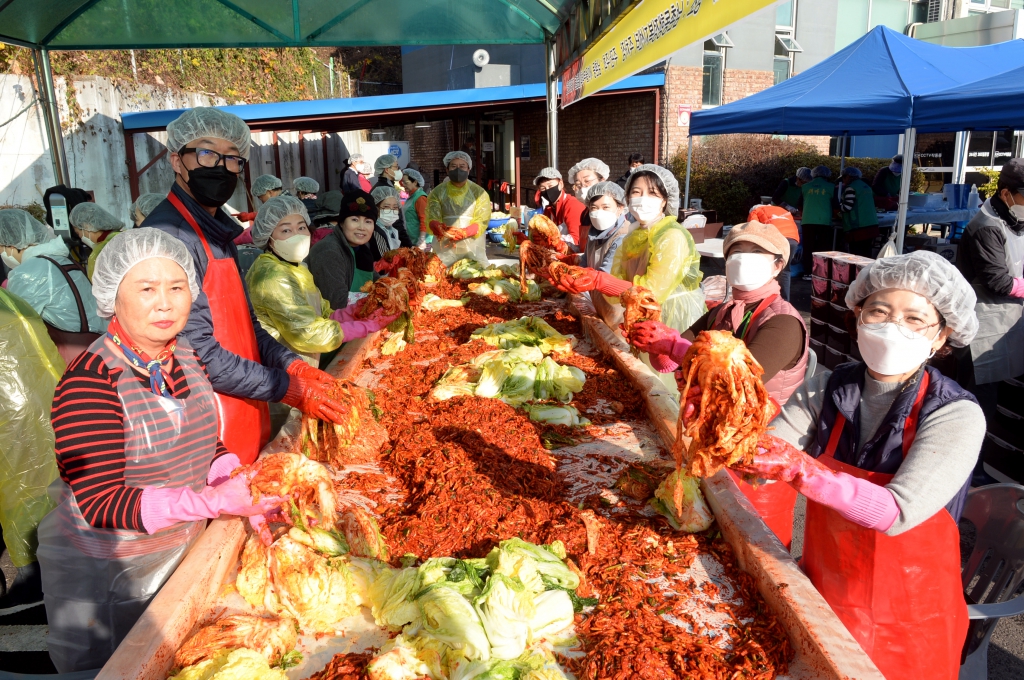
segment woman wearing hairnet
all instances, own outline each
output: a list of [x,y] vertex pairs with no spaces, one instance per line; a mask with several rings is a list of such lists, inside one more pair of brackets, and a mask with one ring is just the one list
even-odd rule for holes
[[0,609],[42,601],[42,593],[39,567],[36,556],[38,524],[53,507],[46,490],[57,475],[54,453],[54,437],[50,419],[54,389],[66,365],[48,335],[39,314],[23,300],[0,288],[0,363],[4,368],[0,373],[0,522],[5,546],[18,573],[10,590],[0,601]]
[[[611,326],[616,329],[621,318],[618,296],[634,285],[650,289],[663,309],[663,323],[679,332],[686,330],[706,311],[703,292],[699,286],[702,276],[699,267],[700,257],[690,234],[676,219],[679,201],[679,189],[677,179],[665,168],[650,164],[641,166],[629,177],[625,194],[636,225],[617,248],[610,274],[591,268],[588,275],[575,279],[567,276],[555,283],[560,289],[574,294],[595,290],[618,308]],[[678,393],[673,373],[658,374],[672,395]],[[650,358],[644,353],[641,358],[650,366]]]
[[753,463],[736,471],[788,484],[808,498],[802,568],[887,679],[957,678],[969,619],[962,591],[958,523],[985,432],[985,419],[976,401],[968,392],[927,363],[946,344],[967,346],[978,332],[974,291],[955,267],[937,254],[918,250],[912,254],[878,260],[860,273],[847,292],[846,303],[856,317],[855,336],[864,361],[844,364],[815,376],[799,388],[771,424],[773,435],[787,443],[759,452]]
[[[469,258],[487,265],[485,234],[491,215],[491,200],[486,190],[468,179],[472,164],[472,158],[465,151],[451,151],[442,160],[448,172],[448,177],[429,194],[427,206],[428,227],[436,240],[433,249],[446,266],[450,266],[460,259]],[[449,231],[456,228],[460,231]]]
[[185,111],[167,126],[167,145],[175,180],[166,199],[147,218],[144,225],[154,227],[180,240],[191,254],[202,292],[195,301],[184,332],[207,370],[216,393],[222,441],[246,463],[252,462],[271,435],[268,402],[283,402],[311,416],[334,422],[342,420],[345,408],[327,392],[335,379],[311,366],[275,340],[260,326],[241,280],[237,250],[233,241],[243,230],[222,208],[237,189],[238,178],[248,161],[251,139],[248,127],[238,116],[213,108],[200,107]]
[[240,461],[218,438],[218,415],[212,387],[203,366],[182,333],[192,304],[200,294],[192,257],[180,241],[156,229],[142,228],[122,234],[102,252],[97,262],[95,291],[99,313],[111,321],[106,334],[69,366],[56,389],[52,413],[59,478],[50,488],[57,506],[39,525],[39,558],[49,626],[48,649],[55,666],[62,673],[99,668],[104,664],[203,531],[206,520],[224,514],[250,516],[265,541],[271,537],[261,516],[281,503],[279,498],[263,498],[255,504],[248,489],[249,474],[230,475]]
[[129,215],[134,227],[139,227],[148,215],[165,199],[165,195],[156,193],[141,194],[137,200],[131,204],[129,211]]
[[373,264],[377,248],[372,242],[378,211],[371,194],[360,191],[345,194],[331,211],[336,213],[333,218],[335,225],[331,233],[311,249],[309,257],[309,269],[319,290],[334,310],[346,308],[354,295],[362,296],[360,290],[364,283],[374,279]]
[[291,196],[279,196],[269,200],[261,206],[253,226],[254,243],[266,251],[256,259],[247,274],[246,283],[257,317],[264,329],[280,342],[302,357],[313,367],[319,366],[320,354],[335,351],[344,342],[363,337],[386,326],[393,318],[354,319],[355,304],[333,312],[330,303],[323,299],[311,273],[303,262],[310,250],[309,217],[302,202]]
[[569,184],[573,187],[576,197],[581,201],[587,202],[589,188],[596,184],[607,180],[610,172],[609,166],[598,158],[587,158],[574,165],[569,171],[567,177]]
[[398,159],[394,155],[386,154],[377,158],[374,164],[374,174],[377,179],[374,188],[382,186],[389,186],[394,187],[395,183],[401,180],[403,173],[399,165]]
[[297,198],[302,201],[308,210],[314,210],[317,197],[320,187],[318,182],[312,178],[303,176],[293,179],[293,189]]
[[374,240],[380,256],[399,247],[411,247],[412,243],[401,219],[401,208],[399,191],[393,186],[384,185],[375,187],[371,193],[378,210]]
[[87,275],[91,282],[96,259],[102,250],[124,227],[123,223],[98,205],[94,203],[83,203],[78,205],[70,212],[69,219],[72,227],[81,239],[91,250],[87,264]]
[[283,191],[283,183],[277,176],[266,174],[255,179],[251,185],[251,195],[254,200],[254,204],[257,209],[264,203],[271,198],[281,195]]
[[65,361],[69,362],[106,328],[106,322],[96,314],[96,306],[89,280],[80,265],[73,263],[63,240],[25,211],[18,209],[0,210],[0,256],[11,270],[8,278],[7,289],[27,302],[39,313]]
[[403,174],[401,183],[408,195],[404,205],[404,219],[410,243],[423,249],[434,239],[427,231],[428,220],[426,216],[428,199],[424,189],[424,179],[421,173],[414,169],[408,168]]

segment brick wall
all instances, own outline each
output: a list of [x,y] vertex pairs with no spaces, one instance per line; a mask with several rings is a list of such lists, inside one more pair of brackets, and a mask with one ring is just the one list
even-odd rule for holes
[[565,174],[577,161],[590,157],[599,158],[609,165],[613,182],[628,169],[627,159],[630,154],[636,152],[643,154],[648,163],[653,159],[654,148],[655,96],[653,92],[591,96],[559,112],[559,169]]
[[727,104],[757,93],[772,86],[774,82],[774,74],[770,71],[728,69],[724,71],[723,82],[722,103]]
[[453,124],[451,120],[432,121],[429,128],[417,128],[413,125],[405,125],[403,129],[403,139],[409,142],[411,160],[418,165],[428,187],[432,187],[434,183],[434,171],[439,170],[441,180],[445,176],[447,171],[443,164],[443,157],[454,148]]

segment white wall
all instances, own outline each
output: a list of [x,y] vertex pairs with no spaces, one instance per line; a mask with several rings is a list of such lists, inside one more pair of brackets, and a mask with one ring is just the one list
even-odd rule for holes
[[[224,99],[152,86],[135,86],[115,83],[103,77],[85,76],[73,80],[74,116],[68,104],[67,83],[59,77],[54,85],[64,132],[64,142],[73,186],[94,192],[97,203],[117,216],[127,216],[131,200],[124,136],[121,126],[121,112],[168,109],[227,104]],[[0,122],[14,118],[0,129],[0,204],[24,205],[41,201],[45,190],[55,184],[41,107],[38,102],[29,107],[35,96],[32,79],[27,76],[0,75]],[[290,187],[293,178],[303,175],[323,179],[323,144],[319,133],[307,134],[305,141],[306,168],[299,168],[298,132],[279,133],[280,176],[286,187]],[[362,130],[328,134],[328,162],[331,176],[321,191],[339,188],[344,159],[359,151],[364,134]],[[262,174],[276,174],[272,132],[254,132],[250,164],[251,180]],[[173,173],[165,155],[140,177],[140,192],[166,192],[173,181]],[[162,132],[134,134],[136,162],[141,169],[163,150],[166,134]],[[244,182],[240,182],[238,190],[227,205],[237,211],[247,210]]]

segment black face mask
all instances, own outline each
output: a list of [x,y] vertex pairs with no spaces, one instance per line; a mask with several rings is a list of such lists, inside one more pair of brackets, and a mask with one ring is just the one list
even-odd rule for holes
[[194,198],[201,204],[208,207],[219,207],[225,204],[235,191],[239,177],[221,165],[212,168],[198,167],[189,171],[189,177],[186,183]]
[[562,192],[560,188],[556,185],[541,192],[542,197],[547,198],[549,204],[553,205],[556,203]]
[[448,175],[449,179],[454,183],[461,183],[467,180],[469,175],[468,171],[460,168],[456,168],[449,170]]

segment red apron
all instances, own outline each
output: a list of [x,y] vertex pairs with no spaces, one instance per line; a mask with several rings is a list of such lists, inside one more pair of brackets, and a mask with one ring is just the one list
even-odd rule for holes
[[[245,293],[235,260],[231,258],[215,259],[201,228],[177,196],[172,191],[167,197],[196,233],[206,253],[207,265],[202,288],[208,299],[215,338],[224,349],[246,359],[260,363],[260,356]],[[242,464],[252,463],[270,437],[270,423],[268,403],[215,392],[220,428],[220,437],[226,448],[237,455]]]
[[[895,537],[854,524],[827,507],[808,500],[802,566],[808,577],[888,680],[956,680],[969,621],[961,580],[958,527],[944,508],[922,524]],[[888,483],[894,475],[866,471],[835,460],[834,455],[846,419],[839,413],[825,452],[817,459],[832,469],[881,485]],[[905,457],[916,435],[919,413],[929,381],[925,371],[912,412],[904,427],[903,453]]]
[[[794,509],[798,493],[788,484],[779,482],[761,485],[756,488],[744,481],[731,470],[728,471],[742,493],[752,504],[762,519],[788,550],[792,547]],[[741,339],[746,336],[746,330],[750,328],[757,316],[770,305],[777,295],[772,295],[761,302],[753,312],[743,331]]]

